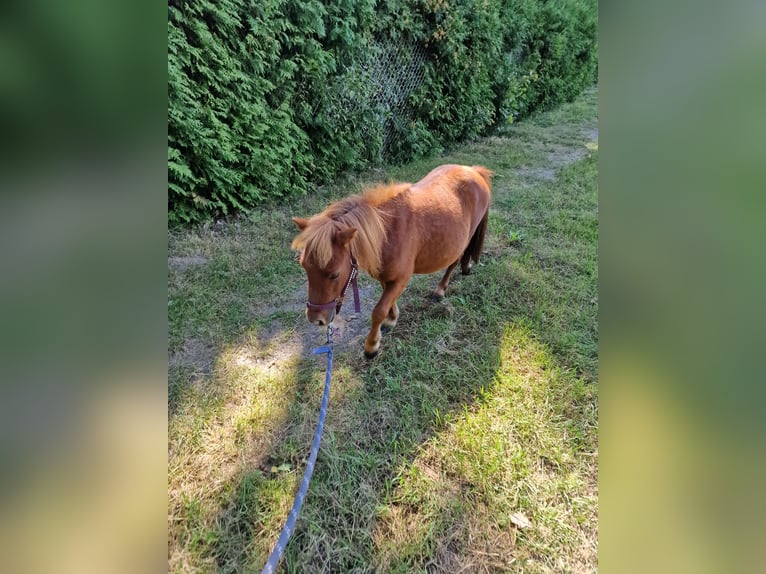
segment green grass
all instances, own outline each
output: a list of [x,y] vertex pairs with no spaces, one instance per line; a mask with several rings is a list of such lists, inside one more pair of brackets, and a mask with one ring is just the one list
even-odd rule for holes
[[[290,216],[314,214],[330,202],[380,178],[416,181],[441,163],[483,164],[496,171],[488,236],[482,261],[470,277],[455,276],[442,304],[426,300],[440,276],[415,276],[400,300],[401,316],[397,328],[384,336],[379,357],[367,363],[359,340],[337,347],[329,410],[317,465],[303,511],[281,567],[285,572],[587,572],[596,570],[597,512],[597,217],[597,92],[592,89],[570,104],[519,123],[439,157],[360,176],[242,219],[169,234],[169,569],[173,572],[259,572],[284,522],[302,475],[315,427],[324,375],[322,359],[308,355],[322,335],[302,318],[302,271],[288,247],[295,233]],[[532,524],[519,528],[521,514]]]

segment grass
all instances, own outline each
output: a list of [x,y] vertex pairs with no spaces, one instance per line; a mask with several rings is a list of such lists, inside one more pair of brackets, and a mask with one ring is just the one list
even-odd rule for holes
[[[367,183],[386,178],[416,181],[437,165],[450,162],[485,165],[497,172],[484,257],[472,276],[455,276],[441,304],[426,300],[439,276],[416,276],[400,300],[401,316],[396,329],[384,336],[379,358],[366,362],[359,337],[337,344],[329,409],[320,454],[303,511],[281,567],[285,572],[588,572],[596,570],[597,516],[597,93],[593,88],[572,103],[519,123],[442,156],[351,178],[313,194],[232,222],[217,223],[169,235],[169,571],[174,572],[259,572],[282,526],[302,476],[316,422],[324,376],[322,359],[308,355],[323,336],[302,317],[304,276],[288,247],[295,232],[290,216],[310,214]],[[374,303],[380,289],[367,279],[361,282],[367,309]],[[355,321],[369,324],[368,313]]]

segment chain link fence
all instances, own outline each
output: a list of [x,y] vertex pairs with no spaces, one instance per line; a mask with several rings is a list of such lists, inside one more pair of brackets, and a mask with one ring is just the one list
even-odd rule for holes
[[382,160],[386,158],[396,131],[395,126],[411,119],[411,112],[408,102],[409,97],[423,84],[425,74],[426,48],[420,43],[391,43],[375,42],[363,59],[346,68],[336,79],[335,92],[338,96],[330,113],[336,122],[353,122],[360,136],[367,142],[371,154]]

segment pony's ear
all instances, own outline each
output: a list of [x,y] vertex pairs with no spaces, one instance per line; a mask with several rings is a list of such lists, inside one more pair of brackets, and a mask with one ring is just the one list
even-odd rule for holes
[[357,229],[350,227],[343,229],[338,231],[336,235],[336,242],[342,247],[346,246],[353,238],[355,236]]
[[302,231],[307,227],[309,220],[304,218],[293,217],[292,219],[298,228]]

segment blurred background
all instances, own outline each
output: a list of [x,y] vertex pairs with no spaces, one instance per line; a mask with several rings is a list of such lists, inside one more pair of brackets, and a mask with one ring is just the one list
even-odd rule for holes
[[766,568],[762,544],[766,530],[760,518],[766,508],[765,379],[761,366],[761,347],[764,341],[764,210],[766,186],[766,67],[766,5],[761,2],[653,2],[600,4],[600,378],[601,382],[600,565],[604,572],[755,572]]
[[[38,0],[4,5],[0,26],[0,246],[0,570],[7,572],[147,572],[166,568],[166,437],[167,13],[164,5],[82,1],[55,4]],[[764,570],[762,515],[766,509],[766,385],[760,362],[765,329],[764,196],[766,189],[766,4],[759,2],[601,2],[599,23],[601,375],[600,568],[605,572],[744,572]]]
[[145,2],[96,2],[85,0],[63,3],[36,1],[5,3],[0,20],[0,334],[0,572],[81,572],[158,571],[165,568],[166,493],[166,157],[166,7]]

